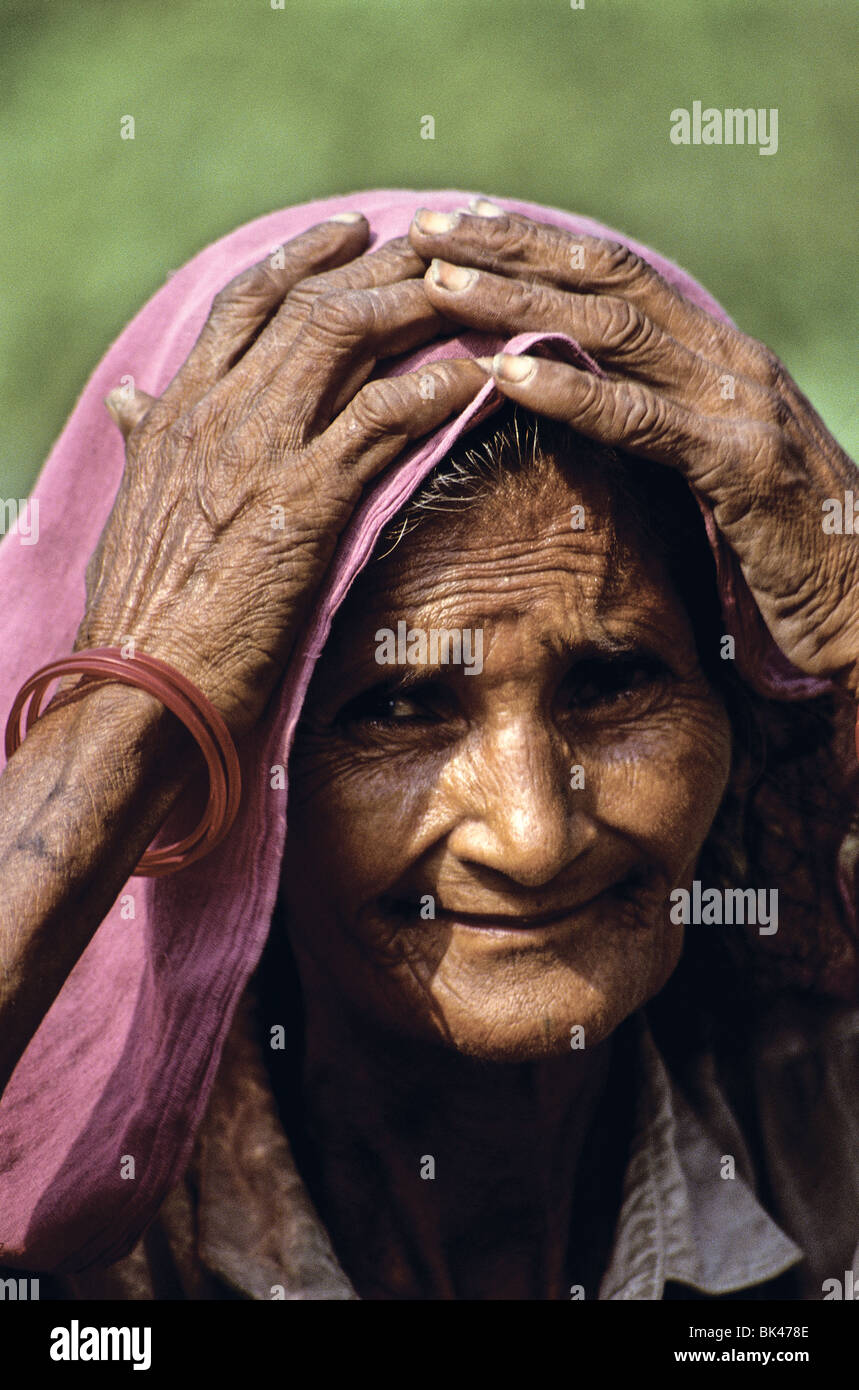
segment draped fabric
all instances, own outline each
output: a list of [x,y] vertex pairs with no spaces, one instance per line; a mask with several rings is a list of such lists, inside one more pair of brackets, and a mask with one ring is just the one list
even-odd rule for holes
[[[336,611],[386,523],[458,438],[500,403],[489,380],[461,415],[409,449],[369,494],[343,536],[315,609],[268,715],[240,747],[244,792],[238,821],[217,853],[168,878],[129,880],[29,1045],[0,1103],[0,1265],[69,1272],[116,1260],[130,1249],[185,1169],[236,1007],[261,954],[273,913],[287,826],[287,792],[272,788],[271,767],[285,765],[310,676]],[[451,212],[474,195],[464,191],[376,190],[302,204],[254,220],[208,247],[168,279],[114,343],[91,377],[32,491],[39,506],[39,543],[28,544],[12,529],[0,547],[0,708],[7,712],[20,685],[41,664],[70,652],[84,608],[85,567],[110,511],[123,469],[123,444],[103,405],[103,397],[129,375],[142,390],[159,395],[182,364],[203,324],[214,295],[230,279],[308,227],[340,211],[359,209],[371,223],[371,248],[405,233],[418,205]],[[736,636],[737,670],[758,692],[785,699],[800,698],[827,688],[795,670],[771,641],[736,564],[702,503],[716,560],[726,631]],[[596,372],[600,370],[572,339],[559,334],[521,334],[509,342],[466,331],[398,360],[391,372],[404,372],[434,358],[542,348]],[[623,234],[559,209],[500,198],[501,207],[581,234],[602,235],[627,243],[693,302],[725,322],[727,314],[687,273]],[[201,809],[188,794],[158,836],[165,843],[184,833]],[[136,907],[133,921],[122,915],[121,897],[131,893]],[[122,1176],[125,1156],[134,1157],[134,1179]]]

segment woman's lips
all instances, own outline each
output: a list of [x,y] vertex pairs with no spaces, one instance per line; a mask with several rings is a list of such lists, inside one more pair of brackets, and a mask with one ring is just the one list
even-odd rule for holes
[[[533,914],[516,914],[510,913],[478,914],[435,906],[433,921],[473,930],[510,931],[522,932],[568,922],[608,894],[604,892],[584,902]],[[422,926],[426,919],[421,919],[419,906],[412,903],[399,902],[390,904],[391,909],[399,915],[413,922],[417,919]]]
[[[500,912],[494,913],[475,913],[442,906],[436,902],[432,918],[427,918],[422,912],[420,902],[390,898],[383,904],[388,912],[397,916],[410,925],[425,926],[430,921],[440,922],[450,926],[478,931],[503,932],[525,932],[572,922],[597,905],[605,905],[612,900],[618,908],[636,898],[643,885],[643,876],[640,870],[634,870],[621,879],[602,888],[588,899],[533,913]],[[426,893],[421,902],[432,896]]]
[[511,930],[527,930],[562,922],[577,914],[595,900],[591,899],[586,903],[531,915],[495,914],[473,914],[444,909],[436,909],[436,920],[446,921],[460,926],[478,929]]

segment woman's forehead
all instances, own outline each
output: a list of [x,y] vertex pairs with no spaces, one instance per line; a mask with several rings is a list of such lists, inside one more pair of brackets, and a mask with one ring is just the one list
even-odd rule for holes
[[685,615],[662,562],[624,521],[611,490],[591,475],[555,470],[536,476],[525,474],[475,503],[429,516],[385,557],[372,563],[358,578],[336,619],[332,639],[338,648],[347,640],[366,641],[377,627],[390,627],[398,621],[466,627],[480,621],[500,623],[538,613],[547,625],[572,634],[589,625],[594,632],[616,625],[649,626],[664,621],[673,631]]

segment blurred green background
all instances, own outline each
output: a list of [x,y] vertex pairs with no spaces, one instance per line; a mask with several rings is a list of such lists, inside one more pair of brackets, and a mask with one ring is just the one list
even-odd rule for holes
[[[775,349],[848,451],[859,450],[859,410],[855,390],[857,11],[855,0],[588,0],[580,11],[565,0],[287,0],[280,11],[267,0],[77,0],[65,9],[50,0],[0,0],[0,120],[2,200],[0,358],[0,496],[24,496],[92,368],[132,314],[191,254],[240,223],[289,203],[373,186],[458,187],[549,202],[599,217],[685,264],[721,300],[743,329]],[[698,99],[706,106],[777,107],[780,149],[769,158],[748,147],[676,147],[669,142],[669,111]],[[136,139],[120,139],[120,119],[135,117]],[[420,118],[435,118],[435,140],[420,138]]]

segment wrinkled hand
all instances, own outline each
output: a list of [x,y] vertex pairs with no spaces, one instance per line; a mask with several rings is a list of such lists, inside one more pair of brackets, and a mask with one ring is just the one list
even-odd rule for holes
[[126,439],[126,466],[114,506],[87,570],[87,606],[75,649],[135,641],[137,650],[172,663],[207,695],[237,736],[256,723],[289,657],[311,600],[364,488],[410,443],[465,407],[487,380],[474,360],[445,360],[396,378],[368,381],[379,359],[412,350],[449,327],[427,297],[423,277],[425,265],[403,237],[365,255],[369,226],[362,217],[355,223],[331,220],[286,243],[280,269],[270,259],[242,274],[216,296],[208,319],[186,362],[158,400],[141,393],[124,406],[113,394],[108,404]]
[[713,509],[718,527],[732,547],[774,640],[801,671],[843,682],[855,696],[859,691],[859,536],[824,533],[822,503],[859,487],[859,474],[775,356],[766,347],[693,305],[626,247],[605,239],[582,236],[501,211],[483,200],[472,201],[472,214],[418,213],[408,235],[416,250],[431,263],[426,279],[428,297],[443,315],[469,327],[509,336],[526,331],[562,331],[577,340],[605,370],[607,378],[539,357],[496,357],[492,369],[499,390],[531,410],[568,423],[588,437],[677,468]]

